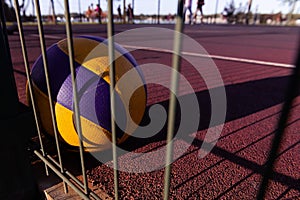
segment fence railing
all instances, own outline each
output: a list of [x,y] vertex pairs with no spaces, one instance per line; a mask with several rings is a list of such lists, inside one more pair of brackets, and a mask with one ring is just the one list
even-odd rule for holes
[[[46,80],[50,109],[52,120],[58,161],[47,153],[44,147],[42,135],[41,124],[37,111],[37,107],[34,96],[35,96],[30,73],[30,69],[26,47],[26,43],[20,13],[20,9],[19,0],[14,0],[15,8],[24,62],[28,84],[29,92],[40,144],[40,150],[33,151],[45,164],[46,175],[48,172],[49,168],[62,179],[66,194],[69,186],[80,195],[83,199],[101,199],[88,186],[85,166],[83,140],[78,101],[75,69],[74,66],[74,52],[72,30],[69,8],[69,0],[64,0],[68,50],[69,59],[73,90],[73,97],[76,129],[78,133],[79,149],[83,181],[81,181],[65,168],[60,148],[60,143],[58,134],[54,108],[48,74],[47,57],[44,33],[43,25],[39,3],[39,0],[35,0],[35,10],[36,14],[42,55]],[[286,96],[286,100],[283,106],[282,113],[278,124],[278,128],[274,138],[273,142],[257,198],[258,199],[264,199],[270,177],[272,174],[275,161],[291,108],[293,100],[296,95],[299,88],[300,76],[300,51],[298,51],[298,56],[294,70]],[[182,39],[180,34],[183,30],[183,0],[178,0],[178,10],[176,19],[174,49],[172,64],[173,68],[175,69],[171,79],[171,88],[175,93],[171,93],[170,98],[168,124],[168,131],[166,140],[168,145],[166,153],[166,163],[171,163],[172,157],[172,141],[174,130],[176,110],[176,92],[178,88],[179,77],[176,72],[180,70],[181,60],[180,62],[181,42]],[[114,45],[113,35],[114,35],[113,12],[113,5],[112,0],[108,0],[108,21],[107,25],[108,45],[108,53],[110,62],[110,85],[112,137],[112,143],[114,171],[114,181],[115,199],[119,199],[118,164],[116,145],[116,126],[114,117],[115,115],[115,103],[114,88],[115,86]],[[169,199],[170,189],[170,182],[171,164],[165,166],[164,191],[163,197],[165,200]],[[7,61],[1,59],[1,62],[10,62],[9,49],[6,49],[6,54]],[[17,89],[11,87],[7,89],[13,94]],[[2,21],[2,29],[5,30],[5,21]],[[5,37],[8,42],[6,33],[0,35]]]

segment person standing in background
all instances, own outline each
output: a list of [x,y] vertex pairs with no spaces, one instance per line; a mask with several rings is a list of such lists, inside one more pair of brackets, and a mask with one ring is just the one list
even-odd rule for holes
[[117,9],[118,13],[118,18],[121,22],[122,21],[122,17],[123,19],[121,9],[121,5],[119,5]]
[[86,17],[88,22],[91,22],[92,12],[93,12],[90,6],[88,6],[88,8],[85,14]]
[[131,4],[128,4],[127,12],[128,22],[129,23],[133,23],[133,10],[131,6]]
[[98,20],[101,25],[102,23],[102,10],[99,4],[96,5],[95,13],[96,11],[96,16],[98,16]]
[[192,7],[191,9],[192,5],[192,0],[185,0],[184,4],[183,17],[183,22],[185,22],[186,14],[187,11],[189,11],[189,24],[193,23],[192,22],[192,14],[193,16],[192,11]]
[[197,3],[197,8],[194,14],[194,15],[193,19],[194,17],[193,24],[196,23],[197,15],[198,11],[200,11],[201,17],[201,23],[203,23],[203,9],[202,8],[205,3],[204,4],[204,0],[198,0]]

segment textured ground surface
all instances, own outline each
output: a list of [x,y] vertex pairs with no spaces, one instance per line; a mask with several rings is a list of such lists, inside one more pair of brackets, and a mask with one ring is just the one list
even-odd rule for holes
[[[174,142],[175,155],[180,154],[178,159],[172,165],[170,192],[171,199],[254,199],[258,190],[259,184],[264,171],[264,166],[280,113],[291,69],[252,62],[232,61],[228,59],[213,59],[225,84],[227,100],[227,111],[224,126],[216,145],[208,155],[201,159],[198,155],[205,136],[208,130],[208,124],[210,117],[210,103],[208,92],[204,80],[212,80],[217,79],[215,73],[203,72],[202,78],[190,63],[183,59],[181,72],[190,83],[197,96],[201,113],[201,120],[197,131],[186,132],[184,137],[178,137]],[[299,32],[297,28],[279,27],[256,27],[234,26],[194,25],[185,27],[185,33],[204,47],[208,53],[214,55],[286,64],[293,64],[297,49]],[[300,199],[300,194],[299,180],[300,176],[300,144],[299,97],[297,97],[294,104],[277,160],[274,173],[267,194],[267,199]],[[137,171],[147,165],[159,166],[164,159],[163,151],[158,151],[165,146],[166,128],[164,127],[155,136],[145,139],[130,138],[122,147],[136,153],[146,153],[136,158],[131,153],[122,154],[119,159],[121,168],[131,171]],[[121,199],[162,199],[164,169],[160,169],[153,172],[139,173],[120,172],[119,187]],[[108,166],[112,163],[109,158],[105,164],[96,162],[91,156],[87,156],[87,165],[89,181],[109,195],[113,196],[113,170]],[[20,47],[19,36],[16,34],[9,37],[15,75],[20,101],[26,104],[25,84],[26,80],[23,60]],[[139,64],[158,63],[170,66],[172,57],[170,53],[145,49],[132,52]],[[25,26],[25,35],[30,67],[41,52],[36,27],[32,26]],[[166,88],[153,84],[148,84],[148,107],[157,103],[167,108],[168,104],[169,92]],[[106,36],[106,27],[97,25],[77,25],[73,27],[74,35],[91,35]],[[64,26],[46,26],[45,30],[47,47],[65,37],[65,31]],[[63,152],[63,157],[67,159],[66,164],[75,174],[79,175],[79,163],[77,154],[70,152]],[[153,72],[150,65],[143,72],[153,80],[168,83],[169,79],[168,73]],[[139,25],[118,25],[115,32],[120,32],[130,29],[143,27]],[[184,86],[179,86],[183,99],[189,97]],[[162,25],[158,27],[173,29],[173,25]],[[176,119],[177,127],[181,124],[179,115]],[[195,137],[190,145],[185,139]],[[178,151],[186,147],[185,153],[181,155]],[[140,37],[151,44],[151,38],[144,38]],[[150,157],[146,152],[154,152]],[[128,160],[135,164],[128,165]],[[216,84],[213,90],[220,85]]]

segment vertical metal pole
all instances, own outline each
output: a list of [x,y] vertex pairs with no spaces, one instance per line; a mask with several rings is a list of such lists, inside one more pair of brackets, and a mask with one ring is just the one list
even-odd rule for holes
[[115,115],[116,117],[115,108],[115,94],[114,90],[115,84],[115,58],[114,37],[114,33],[113,12],[113,0],[108,0],[108,21],[107,25],[108,35],[108,49],[110,68],[110,74],[109,72],[110,80],[110,94],[111,112],[111,116],[112,144],[113,160],[114,172],[114,182],[115,200],[119,199],[118,178],[119,178],[118,169],[117,148],[116,150],[117,140],[116,132]]
[[13,8],[12,0],[9,0],[11,8],[12,6]]
[[135,3],[135,2],[136,1],[132,0],[132,8],[134,14]]
[[[39,119],[37,113],[37,108],[33,94],[33,88],[31,79],[30,74],[30,69],[27,52],[26,49],[26,43],[25,41],[23,27],[21,22],[20,11],[19,5],[17,3],[16,8],[16,16],[19,32],[21,45],[24,63],[25,67],[26,75],[28,82],[27,82],[33,110],[38,135],[41,148],[41,151],[44,157],[45,155],[44,147],[41,134],[41,129]],[[48,169],[46,164],[45,167],[46,175],[48,176],[49,174]]]
[[52,0],[51,0],[52,12],[52,16],[54,24],[57,24],[56,16],[55,11],[54,1]]
[[249,0],[248,4],[248,8],[246,18],[246,23],[248,26],[249,23],[249,19],[250,21],[249,17],[250,19],[250,13],[252,4],[252,0]]
[[82,18],[81,7],[81,1],[79,0],[78,1],[79,15],[79,21],[82,22]]
[[101,6],[100,2],[101,4],[100,0],[98,0],[98,4],[99,6],[98,10],[99,8],[98,13],[99,17],[98,15],[99,24],[102,24],[101,18],[101,14],[103,12],[100,10],[101,8],[100,4]]
[[32,14],[33,18],[35,15],[35,11],[34,0],[32,0]]
[[294,71],[292,75],[288,86],[288,90],[286,94],[285,101],[278,124],[277,130],[273,139],[272,145],[266,165],[265,172],[264,172],[262,181],[259,190],[258,194],[257,199],[262,200],[264,199],[269,182],[269,179],[272,175],[275,162],[284,133],[287,121],[288,121],[291,112],[292,104],[294,99],[298,94],[300,84],[300,38],[299,36],[298,47],[298,52],[297,59],[295,65]]
[[157,23],[160,24],[160,0],[158,0],[158,10],[157,19]]
[[135,2],[136,1],[132,0],[132,21],[134,24],[135,13],[134,9],[135,5],[134,7]]
[[292,5],[291,9],[288,14],[287,21],[288,24],[290,25],[294,11],[296,7],[297,1],[298,0],[293,0],[295,1],[290,1],[289,5]]
[[125,25],[126,21],[126,0],[123,0],[123,22]]
[[164,182],[164,200],[168,200],[169,198],[170,185],[171,165],[173,158],[173,142],[174,130],[176,111],[176,98],[178,89],[179,79],[179,74],[181,62],[182,35],[183,27],[183,0],[178,0],[178,9],[176,19],[176,24],[175,29],[173,53],[172,64],[173,69],[171,79],[171,88],[170,97],[170,101],[168,115],[168,126],[167,139],[166,162]]
[[77,88],[76,75],[74,61],[74,51],[73,38],[71,25],[69,8],[69,4],[68,0],[64,0],[65,10],[66,26],[67,34],[68,48],[70,64],[70,68],[72,80],[73,92],[73,97],[75,116],[75,122],[76,128],[78,135],[79,143],[80,157],[82,172],[84,188],[85,194],[88,194],[88,190],[87,177],[85,169],[83,143],[83,138],[81,122],[80,117],[79,103],[78,101]]
[[214,23],[216,23],[216,22],[218,11],[219,0],[216,0],[215,13],[214,19]]
[[[55,137],[56,145],[58,156],[59,161],[60,165],[60,169],[62,173],[64,172],[60,149],[59,140],[57,128],[56,119],[55,115],[54,106],[51,89],[49,78],[48,62],[46,50],[46,46],[45,42],[44,33],[41,15],[39,0],[35,0],[36,10],[38,26],[39,34],[40,38],[40,42],[42,54],[44,68],[46,81],[48,97],[49,99],[49,104],[52,121],[53,128]],[[64,189],[67,194],[67,186],[65,182],[64,183]],[[17,0],[14,1],[17,2]]]

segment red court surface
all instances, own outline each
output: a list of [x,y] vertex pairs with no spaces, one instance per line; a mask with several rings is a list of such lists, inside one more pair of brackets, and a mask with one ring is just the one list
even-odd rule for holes
[[[264,166],[276,128],[290,75],[292,70],[299,41],[299,29],[295,27],[232,26],[222,25],[197,25],[185,27],[184,32],[204,47],[213,58],[224,82],[227,100],[227,110],[223,130],[215,146],[205,158],[199,158],[198,154],[208,129],[208,125],[210,117],[210,101],[204,79],[214,80],[216,74],[204,73],[201,77],[185,59],[182,63],[181,74],[189,81],[199,101],[201,119],[197,131],[187,133],[186,137],[196,137],[184,153],[172,165],[170,192],[170,199],[255,199],[264,170]],[[299,182],[300,174],[300,120],[300,98],[296,97],[280,150],[267,194],[265,199],[300,199],[300,186]],[[120,199],[162,199],[163,188],[164,168],[153,172],[139,173],[120,172],[119,183]],[[113,184],[113,170],[109,167],[111,160],[106,163],[98,163],[87,154],[87,165],[89,182],[112,197],[114,193]],[[18,34],[13,34],[9,39],[15,75],[20,101],[27,105],[25,87],[26,81],[25,72]],[[150,138],[143,139],[131,138],[121,146],[135,153],[155,152],[165,146],[166,130],[165,126],[158,134]],[[168,66],[172,66],[172,55],[162,50],[144,49],[137,50],[132,53],[139,64],[156,63],[164,64]],[[37,28],[33,26],[24,26],[29,62],[31,66],[41,53]],[[147,85],[148,96],[147,105],[159,104],[167,108],[169,96],[169,90],[155,84]],[[73,35],[92,35],[106,37],[106,25],[73,25]],[[45,39],[48,46],[66,37],[64,25],[58,26],[45,26]],[[147,156],[138,159],[133,166],[122,166],[129,170],[138,170],[143,164],[143,158],[154,165],[164,159],[164,154],[154,153],[154,156]],[[170,78],[166,73],[153,73],[150,64],[144,72],[158,82],[168,82]],[[73,152],[65,151],[63,155],[70,163],[65,165],[80,166],[79,162]],[[153,25],[115,25],[116,32],[120,33],[126,30],[144,27],[149,27]],[[183,138],[176,138],[174,142],[174,154],[187,143]],[[122,154],[119,159],[120,166],[125,165],[128,158],[132,159],[130,154]],[[188,98],[184,87],[180,86],[179,90],[182,94],[181,98]],[[174,29],[174,25],[158,25],[155,27]],[[211,90],[218,89],[219,85],[215,85]],[[180,117],[176,119],[177,126],[180,121]],[[151,39],[140,37],[146,41]],[[74,173],[78,173],[78,169],[74,169]]]

